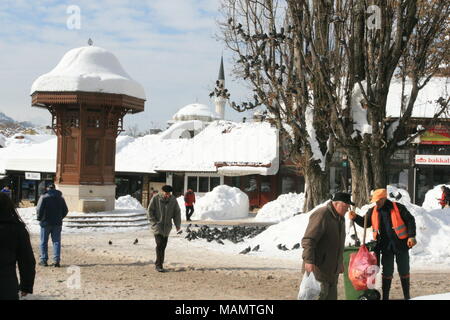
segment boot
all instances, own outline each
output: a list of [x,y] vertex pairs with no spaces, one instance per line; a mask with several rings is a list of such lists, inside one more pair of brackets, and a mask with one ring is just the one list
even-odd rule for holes
[[383,300],[389,300],[389,294],[391,286],[392,280],[392,278],[384,278],[383,276],[382,281],[382,290]]
[[400,278],[401,282],[402,289],[403,291],[405,301],[410,299],[410,278],[408,274],[407,276],[403,276]]

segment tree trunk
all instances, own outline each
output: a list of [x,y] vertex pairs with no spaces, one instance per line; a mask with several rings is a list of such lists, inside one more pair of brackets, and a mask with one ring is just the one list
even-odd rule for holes
[[366,161],[366,153],[362,151],[358,152],[353,152],[349,156],[350,170],[351,168],[352,193],[353,201],[356,205],[356,207],[360,207],[368,203],[371,187],[371,177],[370,168],[367,167],[368,161]]
[[323,172],[320,167],[316,162],[314,165],[309,165],[305,167],[303,171],[305,180],[305,201],[303,211],[307,212],[311,210],[315,207],[319,205],[329,198],[329,181],[327,171]]
[[387,184],[387,175],[385,169],[385,164],[384,153],[382,149],[376,149],[371,151],[371,166],[373,177],[373,188],[375,189],[382,188],[386,188]]

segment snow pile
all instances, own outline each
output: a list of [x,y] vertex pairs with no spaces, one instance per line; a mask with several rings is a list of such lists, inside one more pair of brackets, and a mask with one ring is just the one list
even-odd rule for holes
[[450,292],[446,293],[445,293],[433,295],[423,296],[413,298],[410,300],[450,300]]
[[306,129],[308,133],[308,137],[307,138],[310,144],[311,149],[313,154],[313,159],[318,160],[322,171],[325,171],[325,156],[326,155],[322,154],[318,140],[317,140],[315,128],[313,124],[314,120],[314,109],[311,107],[307,107],[305,114]]
[[[442,191],[441,188],[443,184],[436,186],[425,194],[425,198],[422,207],[426,210],[441,209],[441,206],[438,199],[440,199],[442,195]],[[446,185],[446,186],[450,188],[450,185]]]
[[[203,197],[199,198],[194,206],[194,213],[191,218],[194,220],[228,220],[244,218],[248,217],[249,200],[247,195],[238,188],[231,187],[224,185],[216,186],[211,192],[206,193]],[[183,213],[185,206],[183,197],[179,197],[177,200]]]
[[266,222],[279,222],[283,221],[292,217],[296,214],[303,211],[303,208],[305,197],[304,193],[297,194],[295,193],[281,194],[276,200],[266,203],[258,212],[255,218],[255,221]]
[[126,195],[126,196],[119,197],[115,202],[115,209],[126,209],[141,210],[145,210],[139,201],[135,198],[130,195]]
[[18,213],[21,218],[25,223],[27,226],[28,231],[31,233],[38,233],[40,232],[40,228],[39,221],[37,221],[36,207],[31,207],[29,208],[20,208],[18,209]]
[[87,46],[73,49],[66,53],[56,67],[48,73],[41,76],[33,83],[30,94],[38,91],[43,92],[49,91],[56,92],[73,92],[77,91],[88,92],[96,92],[116,94],[122,94],[146,100],[145,92],[142,86],[131,78],[125,71],[116,57],[110,52],[102,48],[93,46]]

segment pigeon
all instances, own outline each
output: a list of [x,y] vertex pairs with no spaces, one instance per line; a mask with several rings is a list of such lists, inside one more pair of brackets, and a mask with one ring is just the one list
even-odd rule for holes
[[282,246],[282,244],[278,244],[277,247],[277,248],[281,250]]
[[218,243],[224,245],[224,242],[219,239],[220,240],[217,240]]
[[281,248],[281,250],[285,251],[289,250],[284,244]]
[[110,245],[112,245],[112,241],[110,239],[108,243]]
[[240,252],[240,254],[246,254],[251,251],[251,247],[247,247],[247,248]]
[[134,245],[138,244],[138,239],[135,239],[133,243]]
[[300,247],[300,243],[296,243],[292,248],[291,250],[299,249]]
[[258,251],[260,247],[260,245],[255,246],[252,250],[253,251]]

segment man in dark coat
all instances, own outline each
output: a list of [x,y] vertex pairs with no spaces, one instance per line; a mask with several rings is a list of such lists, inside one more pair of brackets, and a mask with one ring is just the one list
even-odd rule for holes
[[169,235],[172,228],[172,221],[174,222],[177,232],[181,232],[181,215],[180,208],[176,199],[171,193],[173,190],[172,186],[166,185],[162,187],[162,193],[154,196],[152,198],[147,211],[147,217],[149,220],[156,242],[156,256],[155,267],[158,272],[164,272],[163,266],[165,254],[165,250],[167,245]]
[[344,272],[343,259],[343,254],[345,238],[345,214],[348,210],[350,205],[355,205],[351,201],[351,197],[349,193],[338,192],[327,205],[319,208],[311,214],[308,225],[301,243],[303,248],[303,269],[307,272],[313,272],[315,277],[321,284],[321,291],[319,300],[337,300],[337,287],[339,274]]
[[53,266],[60,267],[61,243],[62,222],[68,213],[68,209],[65,201],[60,191],[55,189],[55,186],[52,184],[48,186],[48,192],[41,196],[36,207],[37,215],[37,220],[40,221],[41,230],[40,237],[41,235],[40,249],[41,253],[39,265],[43,266],[47,266],[48,254],[48,240],[50,235],[51,235],[53,246],[54,262]]
[[[22,297],[27,295],[33,293],[33,289],[35,276],[35,260],[28,232],[23,222],[17,212],[12,201],[6,194],[0,193],[0,300],[17,300],[19,291]],[[20,278],[20,284],[16,273],[16,266],[18,266]]]
[[[399,203],[393,202],[387,199],[387,193],[386,189],[378,189],[373,192],[371,202],[377,204],[368,210],[366,221],[366,228],[373,227],[374,236],[377,243],[375,249],[379,264],[381,254],[382,276],[382,284],[383,300],[389,300],[389,295],[394,269],[394,257],[397,263],[398,270],[405,299],[410,299],[410,276],[409,249],[416,245],[416,230],[415,219],[403,205]],[[351,211],[348,217],[355,221],[359,226],[364,227],[364,218]],[[374,222],[378,225],[374,227]]]

